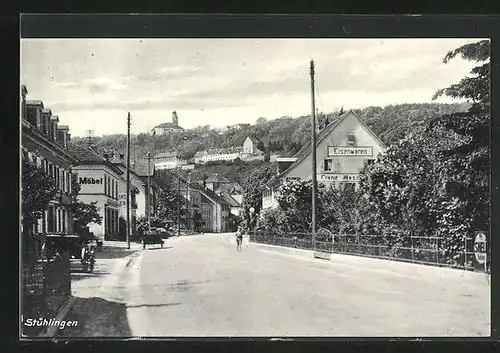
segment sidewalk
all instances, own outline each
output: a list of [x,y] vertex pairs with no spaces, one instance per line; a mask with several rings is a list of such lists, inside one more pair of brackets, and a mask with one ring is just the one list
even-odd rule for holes
[[72,305],[64,320],[78,322],[76,326],[63,328],[54,334],[59,338],[69,337],[73,338],[84,337],[130,337],[131,333],[128,324],[125,305],[122,298],[122,283],[120,283],[122,275],[131,261],[139,255],[142,248],[141,244],[131,242],[129,250],[126,242],[105,241],[102,250],[96,253],[96,263],[93,273],[82,273],[80,269],[79,260],[72,260]]

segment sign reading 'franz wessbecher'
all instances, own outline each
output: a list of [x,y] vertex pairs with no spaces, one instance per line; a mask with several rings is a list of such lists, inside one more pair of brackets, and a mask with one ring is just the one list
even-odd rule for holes
[[371,157],[373,154],[373,148],[371,147],[350,147],[332,146],[328,146],[328,156],[360,156]]
[[331,173],[323,173],[317,175],[319,181],[332,182],[355,182],[359,181],[359,174],[351,174]]

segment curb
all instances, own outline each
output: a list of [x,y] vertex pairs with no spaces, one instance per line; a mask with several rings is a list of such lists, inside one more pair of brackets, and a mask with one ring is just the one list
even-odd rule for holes
[[[67,301],[60,309],[57,315],[56,316],[55,321],[63,321],[69,312],[76,299],[74,296],[70,296],[70,297]],[[54,337],[59,327],[60,326],[50,326],[41,332],[38,336],[39,337]]]

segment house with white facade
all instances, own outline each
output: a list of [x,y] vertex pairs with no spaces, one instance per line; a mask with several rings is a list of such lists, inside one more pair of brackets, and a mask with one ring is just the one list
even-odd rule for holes
[[[316,160],[316,175],[318,183],[326,186],[358,189],[360,172],[366,164],[374,163],[377,158],[386,148],[383,143],[373,132],[353,111],[349,111],[334,120],[317,135]],[[312,180],[312,155],[311,148],[307,144],[295,155],[293,160],[281,160],[282,164],[289,164],[286,169],[279,170],[276,176],[266,185],[262,202],[262,209],[273,208],[277,207],[276,197],[277,189],[282,182],[288,179]]]
[[156,170],[167,169],[174,169],[179,168],[188,163],[186,159],[181,158],[175,150],[170,152],[164,152],[154,156],[154,164]]
[[106,240],[117,239],[119,231],[119,215],[120,211],[119,196],[119,185],[124,172],[108,160],[89,149],[70,144],[69,147],[71,153],[80,161],[73,167],[72,171],[75,176],[80,187],[80,191],[78,195],[79,201],[88,204],[95,202],[102,220],[102,224],[89,223],[89,231],[93,232],[97,237]]

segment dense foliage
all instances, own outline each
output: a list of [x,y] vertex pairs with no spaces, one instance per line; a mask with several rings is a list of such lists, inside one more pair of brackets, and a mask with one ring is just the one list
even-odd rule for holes
[[252,208],[254,209],[254,215],[256,215],[260,212],[262,205],[263,186],[276,174],[276,166],[265,162],[245,176],[241,185],[243,193],[242,215],[245,225],[252,228],[255,225],[256,219],[249,210]]
[[[434,98],[443,95],[467,100],[467,111],[449,111],[442,105],[420,105],[418,110],[409,109],[412,105],[402,105],[407,114],[400,119],[393,120],[394,114],[387,114],[395,107],[377,108],[368,108],[358,113],[364,119],[389,146],[373,165],[366,166],[361,174],[360,191],[328,189],[319,191],[318,227],[325,227],[336,233],[369,234],[382,240],[383,244],[396,251],[400,247],[415,243],[417,239],[441,238],[439,258],[451,264],[458,264],[464,261],[460,257],[466,249],[464,239],[471,238],[476,230],[489,230],[490,221],[489,214],[490,200],[489,189],[490,161],[489,148],[490,107],[489,82],[489,41],[483,41],[466,45],[448,53],[444,59],[445,63],[457,56],[481,63],[472,70],[470,75],[459,82],[437,92]],[[286,233],[297,228],[310,229],[310,211],[311,197],[310,182],[285,182],[279,189],[279,208],[264,212],[260,215],[258,227],[271,232]],[[381,113],[385,115],[377,124],[373,124]],[[404,122],[405,118],[410,119],[408,124]]]
[[[212,148],[231,147],[242,146],[247,136],[255,136],[264,144],[260,146],[270,153],[291,155],[299,151],[301,147],[309,143],[310,139],[310,116],[301,116],[296,118],[290,117],[283,117],[275,119],[258,118],[256,124],[240,124],[228,126],[223,129],[212,128],[207,125],[185,130],[184,132],[165,136],[142,133],[132,136],[132,153],[135,148],[135,157],[137,161],[144,161],[147,153],[151,151],[155,154],[168,151],[178,151],[184,158],[192,158],[197,151]],[[468,110],[469,104],[434,104],[410,104],[392,105],[384,107],[370,107],[354,110],[369,127],[388,145],[396,142],[410,131],[414,131],[416,127],[422,126],[433,117],[440,115]],[[118,153],[124,153],[126,149],[126,135],[106,135],[106,136],[92,138],[92,143],[99,152],[108,149],[114,150]],[[337,117],[340,112],[318,113],[318,125],[320,130]],[[86,138],[72,138],[75,143],[81,145],[88,143]]]
[[54,180],[45,173],[41,167],[38,167],[23,157],[22,160],[22,177],[21,190],[22,202],[21,206],[23,226],[29,226],[33,224],[39,219],[43,217],[44,213],[48,206],[50,201],[55,197],[57,191]]

